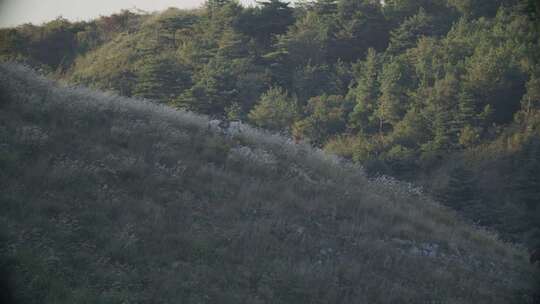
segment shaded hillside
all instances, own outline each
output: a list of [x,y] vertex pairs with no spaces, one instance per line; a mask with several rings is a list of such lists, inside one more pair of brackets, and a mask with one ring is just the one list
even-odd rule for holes
[[3,264],[8,271],[16,303],[174,303],[400,303],[404,302],[479,303],[532,303],[533,275],[524,251],[500,242],[493,235],[464,224],[454,214],[425,197],[419,190],[391,179],[367,180],[361,169],[303,145],[296,145],[283,138],[234,124],[224,129],[203,117],[146,102],[88,90],[58,86],[18,65],[4,64],[0,66],[0,220]]

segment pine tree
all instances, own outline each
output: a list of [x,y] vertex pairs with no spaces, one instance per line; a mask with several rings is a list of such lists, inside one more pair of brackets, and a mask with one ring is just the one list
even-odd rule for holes
[[338,3],[338,11],[334,18],[334,33],[332,33],[332,41],[330,59],[333,61],[340,59],[346,62],[353,62],[365,56],[370,47],[380,52],[384,51],[388,45],[390,25],[384,16],[381,4],[375,1],[365,0],[340,0]]
[[446,152],[452,150],[453,143],[457,141],[456,138],[458,131],[455,127],[452,118],[452,113],[446,108],[442,107],[435,113],[434,126],[434,135],[433,142],[437,150],[444,151]]
[[288,27],[294,23],[294,13],[293,9],[289,7],[289,3],[278,0],[270,0],[266,2],[259,2],[262,6],[260,13],[260,17],[256,25],[254,24],[257,31],[257,36],[261,37],[261,40],[269,44],[271,41],[274,35],[284,34],[287,31]]
[[357,130],[362,130],[365,132],[373,132],[377,127],[376,118],[374,115],[377,105],[377,100],[379,96],[379,83],[378,81],[379,65],[377,54],[374,49],[369,49],[367,56],[365,61],[358,63],[355,67],[356,71],[356,87],[351,90],[350,97],[354,99],[355,105],[350,117],[349,122],[350,127]]
[[164,58],[154,57],[150,57],[140,68],[137,74],[137,83],[134,88],[133,95],[139,97],[155,100],[159,102],[165,103],[170,101],[188,87],[189,83],[189,77],[184,70],[183,70],[170,60]]
[[466,92],[462,92],[459,96],[458,112],[456,116],[456,122],[460,128],[467,125],[476,126],[477,122],[476,107],[474,98]]
[[258,103],[248,115],[250,121],[257,126],[276,131],[284,131],[289,130],[297,116],[298,111],[296,98],[289,97],[289,95],[287,91],[279,87],[272,87],[265,93],[261,97]]
[[388,63],[383,66],[382,72],[379,77],[381,93],[378,100],[378,104],[376,112],[376,116],[379,121],[379,133],[383,133],[385,130],[385,126],[392,126],[399,122],[406,110],[407,90],[407,86],[412,84],[409,81],[405,65],[401,59],[397,58]]
[[416,15],[409,18],[404,22],[398,28],[391,32],[390,44],[388,50],[392,54],[399,54],[405,50],[414,47],[417,43],[419,37],[433,35],[434,29],[432,17],[426,14],[425,10],[421,8]]
[[322,146],[331,137],[344,132],[346,127],[346,119],[351,107],[343,97],[338,95],[322,95],[314,97],[309,100],[305,110],[307,116],[295,125],[294,133],[300,137],[307,138],[315,145]]

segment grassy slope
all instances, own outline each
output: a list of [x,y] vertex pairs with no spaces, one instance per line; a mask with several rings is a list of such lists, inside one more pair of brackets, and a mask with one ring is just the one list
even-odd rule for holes
[[522,303],[533,288],[533,275],[524,252],[499,242],[492,235],[465,225],[451,213],[405,185],[389,180],[368,181],[358,168],[338,161],[306,146],[292,144],[285,139],[238,125],[224,134],[202,117],[143,102],[86,90],[60,87],[19,66],[4,64],[0,68],[0,223],[4,271],[10,271],[15,297],[21,303],[345,303],[428,303]]

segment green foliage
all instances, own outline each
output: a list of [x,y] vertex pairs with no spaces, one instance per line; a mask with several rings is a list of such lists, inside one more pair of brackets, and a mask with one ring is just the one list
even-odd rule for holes
[[258,82],[256,77],[251,79],[252,82],[240,82],[242,75],[248,75],[255,72],[247,59],[228,60],[224,57],[215,57],[193,77],[194,85],[176,98],[174,102],[175,105],[200,113],[216,115],[223,115],[228,107],[234,104],[244,104],[248,102],[242,98],[243,96],[252,97],[263,87]]
[[484,1],[462,0],[448,0],[449,4],[454,7],[462,14],[467,17],[471,18],[475,18],[483,16],[494,16],[498,10],[501,5],[514,5],[520,1],[518,0],[502,0]]
[[459,134],[459,138],[458,140],[460,145],[466,148],[475,146],[479,142],[480,136],[478,129],[476,129],[469,125],[465,125],[460,131]]
[[190,76],[186,69],[175,62],[170,60],[166,57],[153,57],[143,60],[143,64],[136,74],[137,82],[133,90],[133,96],[151,99],[163,103],[169,102],[175,97],[190,87]]
[[372,132],[378,128],[378,122],[375,113],[378,106],[378,102],[380,86],[378,79],[378,75],[380,68],[379,59],[374,49],[370,49],[364,61],[358,63],[354,66],[356,87],[350,89],[348,98],[353,99],[356,103],[349,119],[349,124],[355,129],[360,129],[366,132]]
[[[373,160],[377,158],[381,151],[381,143],[376,140],[361,133],[355,134],[357,135],[339,136],[339,135],[328,140],[323,149],[328,152],[344,158],[353,160],[358,163],[361,163],[367,171],[374,164]],[[376,172],[380,173],[383,171],[378,171]]]
[[389,34],[391,27],[388,21],[386,20],[380,3],[376,1],[356,0],[342,0],[338,2],[337,14],[334,15],[337,23],[335,32],[332,36],[333,38],[331,48],[330,59],[333,61],[340,59],[346,62],[353,62],[364,57],[368,49],[372,48],[378,51],[384,51],[388,44]]
[[415,15],[409,18],[402,23],[399,28],[392,32],[388,51],[395,54],[398,54],[416,45],[419,38],[423,36],[429,36],[433,35],[434,31],[432,16],[427,15],[423,9],[419,9],[421,10]]
[[316,65],[324,63],[327,59],[328,47],[332,24],[331,22],[314,12],[309,12],[306,16],[296,22],[286,34],[279,36],[278,40],[275,47],[283,52],[286,56],[289,63],[295,66],[303,66],[309,63]]
[[403,60],[395,59],[385,64],[382,69],[380,77],[380,94],[375,116],[379,119],[379,132],[383,132],[385,130],[385,126],[393,126],[402,118],[406,110],[406,101],[408,97],[408,93],[407,86],[411,85],[411,74],[407,70],[407,66]]
[[[456,16],[455,11],[448,6],[448,0],[390,0],[385,1],[384,10],[385,15],[388,16],[389,21],[397,25],[409,23],[410,25],[412,20],[406,21],[410,18],[419,13],[419,11],[424,11],[428,14],[435,17],[439,28],[436,30],[443,30],[455,20]],[[416,22],[412,21],[412,25]]]
[[313,65],[309,63],[304,66],[298,67],[294,72],[292,82],[292,90],[296,95],[302,104],[306,104],[308,100],[312,97],[326,93],[330,94],[339,92],[339,81],[335,72],[327,65]]
[[279,0],[269,0],[267,1],[262,1],[257,3],[261,6],[246,9],[241,15],[236,28],[241,32],[257,41],[261,48],[268,50],[275,40],[277,35],[281,35],[285,34],[290,26],[294,23],[294,12],[289,3]]
[[342,96],[336,95],[323,95],[314,97],[309,100],[305,110],[306,117],[296,123],[293,131],[296,136],[309,139],[312,144],[317,145],[323,145],[330,137],[344,132],[346,128],[347,117],[351,110],[351,106]]
[[271,87],[268,91],[261,95],[260,99],[248,116],[250,122],[257,126],[275,131],[289,130],[293,123],[297,119],[298,111],[298,103],[296,98],[290,97],[287,91],[279,87]]

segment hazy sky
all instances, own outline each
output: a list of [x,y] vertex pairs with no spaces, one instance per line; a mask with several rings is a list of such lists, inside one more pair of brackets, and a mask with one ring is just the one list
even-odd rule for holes
[[[0,0],[0,27],[14,26],[29,22],[37,24],[54,19],[60,15],[72,21],[92,19],[101,15],[109,15],[124,9],[138,8],[147,11],[156,11],[165,9],[169,7],[190,8],[199,7],[205,0]],[[242,0],[241,2],[245,4],[253,3],[253,0]]]

